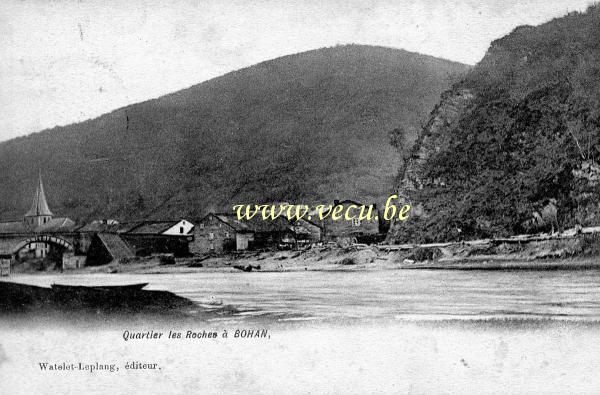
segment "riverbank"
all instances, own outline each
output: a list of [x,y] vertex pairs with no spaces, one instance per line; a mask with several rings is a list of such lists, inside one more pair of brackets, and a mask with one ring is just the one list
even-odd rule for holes
[[38,286],[19,282],[0,281],[0,316],[16,318],[26,318],[28,323],[32,318],[41,320],[46,324],[50,322],[83,322],[95,325],[99,322],[105,323],[111,319],[117,322],[153,321],[155,322],[179,320],[192,322],[237,313],[236,309],[230,306],[216,305],[202,306],[188,299],[167,291],[144,289],[147,283],[140,283],[133,285],[115,285],[100,284],[91,286],[65,285]]
[[[354,271],[416,269],[457,270],[567,270],[600,269],[600,237],[598,232],[577,234],[567,233],[556,235],[516,236],[512,238],[480,240],[461,242],[413,245],[352,245],[348,247],[341,247],[333,243],[321,246],[314,246],[302,250],[282,251],[244,251],[215,256],[210,255],[176,259],[163,256],[138,257],[110,265],[86,267],[64,271],[72,274],[101,273],[165,274],[209,272],[230,272],[235,273],[255,271],[270,272],[315,271]],[[36,274],[57,273],[53,265],[47,270],[38,270],[26,263],[14,265],[13,273]]]

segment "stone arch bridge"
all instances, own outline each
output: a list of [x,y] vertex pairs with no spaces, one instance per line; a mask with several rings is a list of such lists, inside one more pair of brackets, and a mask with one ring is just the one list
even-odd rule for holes
[[76,243],[77,233],[62,233],[32,233],[10,234],[0,234],[0,255],[16,260],[20,252],[24,249],[33,245],[45,245],[62,253],[67,252],[74,252]]

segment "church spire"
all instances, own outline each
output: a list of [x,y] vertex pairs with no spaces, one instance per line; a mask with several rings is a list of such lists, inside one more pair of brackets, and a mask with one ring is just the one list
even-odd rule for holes
[[31,209],[27,213],[24,217],[50,217],[53,215],[49,208],[45,195],[44,190],[41,174],[40,170],[38,184]]

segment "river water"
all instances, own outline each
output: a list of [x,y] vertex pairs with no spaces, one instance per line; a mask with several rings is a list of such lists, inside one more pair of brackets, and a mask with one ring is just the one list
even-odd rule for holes
[[230,305],[239,310],[240,314],[219,319],[242,321],[259,317],[283,321],[312,321],[333,322],[358,321],[473,319],[506,318],[533,319],[545,318],[593,321],[600,320],[600,270],[566,271],[454,271],[432,270],[382,270],[378,271],[329,272],[203,272],[181,274],[106,274],[14,275],[10,281],[46,286],[53,283],[77,285],[105,285],[149,282],[146,289],[170,291],[206,306]]
[[[108,322],[92,320],[89,326],[29,322],[31,317],[21,317],[18,324],[0,322],[0,393],[267,393],[350,393],[597,393],[600,389],[600,331],[600,271],[465,271],[383,270],[347,272],[208,272],[142,275],[116,274],[15,275],[7,280],[45,286],[53,283],[91,285],[104,285],[149,282],[148,289],[168,290],[207,306],[232,305],[241,313],[194,322]],[[40,371],[39,363],[112,364],[119,369],[114,372]],[[124,332],[163,332],[161,339],[125,340]],[[268,338],[243,338],[233,335],[237,329],[268,330]],[[156,364],[161,370],[127,370],[126,363],[133,361]],[[205,330],[219,333],[218,339],[186,338],[187,331],[200,332]],[[175,340],[166,335],[177,330],[185,335]]]

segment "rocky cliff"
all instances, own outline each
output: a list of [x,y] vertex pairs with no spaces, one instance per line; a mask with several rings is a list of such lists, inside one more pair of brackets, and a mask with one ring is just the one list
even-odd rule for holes
[[428,189],[441,182],[427,177],[427,168],[430,158],[439,151],[445,140],[449,138],[449,130],[456,127],[462,115],[473,105],[475,96],[470,90],[457,87],[442,94],[440,102],[431,113],[430,118],[414,145],[410,156],[407,160],[399,175],[398,195],[400,205],[411,204],[411,222],[393,222],[387,239],[392,242],[414,241],[414,237],[410,234],[415,220],[423,220],[435,215],[427,204],[421,197],[421,193],[424,189]]
[[600,224],[600,191],[596,177],[600,155],[600,48],[597,38],[600,34],[600,7],[592,6],[584,13],[573,13],[537,27],[519,27],[507,36],[493,42],[484,58],[464,79],[443,95],[422,132],[409,160],[399,176],[398,193],[415,208],[409,221],[393,223],[388,238],[389,242],[462,240],[542,231],[579,225],[587,226]]

